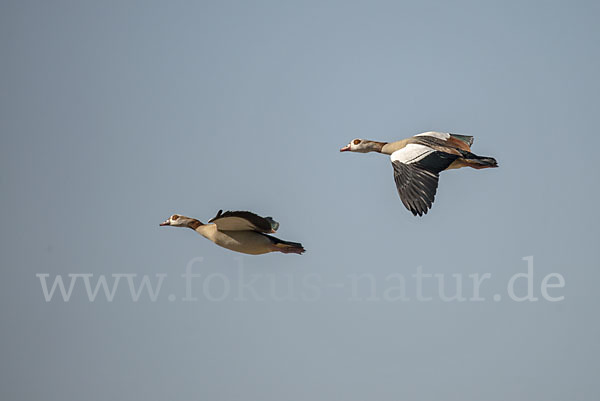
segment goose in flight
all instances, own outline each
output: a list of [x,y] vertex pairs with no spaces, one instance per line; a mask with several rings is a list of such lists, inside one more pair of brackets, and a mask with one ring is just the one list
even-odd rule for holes
[[306,251],[300,243],[285,241],[267,234],[275,233],[280,224],[269,217],[262,217],[247,211],[228,211],[224,213],[221,209],[206,225],[196,219],[176,214],[172,215],[159,226],[188,227],[220,246],[237,252],[255,255],[276,252],[301,254]]
[[346,146],[340,149],[340,153],[346,151],[363,153],[374,152],[390,155],[394,172],[394,178],[400,198],[406,208],[416,215],[422,216],[431,208],[437,189],[440,171],[464,167],[470,167],[478,169],[498,167],[496,160],[491,157],[478,156],[472,153],[470,147],[473,142],[473,137],[439,132],[425,132],[406,139],[390,143],[359,139],[355,139]]

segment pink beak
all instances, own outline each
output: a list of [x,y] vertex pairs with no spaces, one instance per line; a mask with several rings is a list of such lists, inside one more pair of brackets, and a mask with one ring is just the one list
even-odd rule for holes
[[340,152],[350,151],[350,145],[348,145],[340,149]]
[[170,221],[168,220],[167,220],[164,222],[159,224],[159,226],[166,226],[170,225]]

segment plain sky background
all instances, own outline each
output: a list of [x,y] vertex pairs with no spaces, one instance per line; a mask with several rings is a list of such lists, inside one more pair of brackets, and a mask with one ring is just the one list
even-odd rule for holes
[[[598,372],[600,368],[598,162],[600,94],[600,4],[596,1],[252,1],[174,2],[2,1],[0,7],[0,265],[0,399],[5,400],[462,400],[598,400]],[[190,259],[203,256],[196,273],[221,273],[234,284],[238,273],[236,255],[186,230],[159,227],[158,223],[175,212],[207,220],[220,209],[248,209],[280,221],[279,238],[302,242],[308,251],[303,256],[276,254],[243,257],[244,272],[299,282],[308,274],[318,274],[323,283],[317,301],[264,301],[182,302],[181,275]],[[431,129],[475,136],[474,153],[497,157],[501,168],[481,171],[466,169],[442,173],[434,207],[424,218],[415,218],[401,204],[395,188],[387,156],[338,153],[353,137],[392,141]],[[484,287],[485,302],[397,302],[348,300],[348,291],[327,287],[353,274],[371,273],[383,292],[386,277],[397,272],[409,278],[419,266],[429,273],[493,275]],[[36,273],[147,274],[168,273],[157,301],[132,301],[124,285],[112,301],[89,302],[82,287],[77,287],[70,302],[45,302]],[[565,296],[564,302],[513,302],[506,297],[506,280],[527,268],[522,258],[533,254],[536,297],[542,277],[554,271],[563,275],[567,285],[550,293]],[[500,303],[490,300],[493,293],[505,294]],[[416,287],[409,280],[406,291],[413,296]],[[200,297],[201,280],[193,287]]]

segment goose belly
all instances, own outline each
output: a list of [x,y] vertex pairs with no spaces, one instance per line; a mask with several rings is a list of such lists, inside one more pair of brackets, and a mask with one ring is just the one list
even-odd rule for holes
[[271,252],[273,251],[273,246],[271,241],[265,236],[253,231],[217,231],[213,241],[220,246],[237,252],[256,255]]

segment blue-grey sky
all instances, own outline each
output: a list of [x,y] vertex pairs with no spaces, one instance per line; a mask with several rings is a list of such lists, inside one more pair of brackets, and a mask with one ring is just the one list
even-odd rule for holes
[[[0,282],[0,398],[4,400],[95,400],[118,399],[173,400],[597,400],[597,373],[600,367],[600,326],[597,321],[599,270],[598,111],[600,107],[598,1],[287,1],[137,2],[3,1],[0,6],[0,202],[2,278]],[[354,137],[392,142],[430,129],[475,136],[474,153],[498,158],[500,169],[444,171],[432,211],[416,219],[400,204],[387,156],[338,153]],[[220,209],[248,209],[280,221],[279,237],[304,243],[306,255],[238,256],[187,230],[159,227],[158,223],[176,212],[206,221]],[[67,274],[127,274],[167,274],[157,300],[131,301],[124,278],[112,302],[88,300],[81,280],[68,303],[57,297],[46,303],[37,273],[68,278]],[[492,275],[481,290],[486,302],[443,302],[431,285],[432,302],[418,302],[411,276],[420,268],[430,274],[462,275],[468,299],[471,274]],[[193,272],[213,277],[208,296],[240,283],[240,272],[258,277],[254,290],[262,299],[213,301],[204,297],[203,277],[194,280],[195,301],[186,303],[182,276],[188,262],[200,256]],[[527,256],[533,256],[535,302],[509,300],[506,285],[513,274],[527,272]],[[540,295],[540,282],[549,273],[561,274],[566,284],[549,292],[565,300],[550,303]],[[394,274],[405,276],[408,301],[390,301],[384,296]],[[349,277],[367,274],[374,280],[375,296],[362,283],[358,294],[351,293]],[[294,300],[273,300],[270,282],[285,294],[288,281],[301,289]]]

